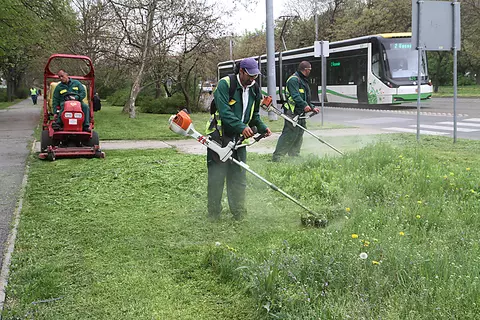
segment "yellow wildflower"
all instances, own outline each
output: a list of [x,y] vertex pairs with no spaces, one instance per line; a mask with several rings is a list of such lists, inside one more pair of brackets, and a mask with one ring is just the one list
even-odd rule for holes
[[422,204],[422,201],[420,200],[417,201],[418,204]]
[[364,240],[364,245],[365,247],[369,246],[370,242],[368,240]]
[[380,263],[380,262],[373,260],[372,263],[374,265],[379,265]]
[[466,171],[470,171],[470,168],[468,167],[467,166]]
[[406,234],[402,231],[400,231],[399,234],[400,236],[404,236]]
[[422,217],[420,215],[416,215],[416,218],[419,219]]
[[448,179],[447,175],[444,175],[443,177],[444,179]]
[[227,245],[226,244],[227,249],[233,252],[234,252],[238,251],[234,248]]
[[344,210],[346,210],[346,212],[350,212],[352,210],[348,207]]
[[358,238],[358,234],[353,234],[351,236],[353,239],[357,239]]

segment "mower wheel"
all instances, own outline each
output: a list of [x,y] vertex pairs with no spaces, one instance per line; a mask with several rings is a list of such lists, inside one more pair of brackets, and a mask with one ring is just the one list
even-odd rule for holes
[[49,138],[49,131],[47,130],[43,130],[41,136],[41,151],[43,152],[47,150],[48,146],[53,145],[53,140],[50,136]]
[[87,146],[92,146],[99,145],[99,137],[97,132],[96,131],[92,131],[92,135],[90,139],[84,144]]

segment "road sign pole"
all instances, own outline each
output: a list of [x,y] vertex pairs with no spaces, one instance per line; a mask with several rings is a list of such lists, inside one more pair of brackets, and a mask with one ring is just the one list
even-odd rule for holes
[[423,51],[421,45],[420,37],[420,33],[421,27],[420,29],[421,15],[421,4],[424,2],[420,0],[421,1],[417,1],[418,11],[418,15],[417,28],[416,33],[417,31],[417,40],[418,60],[418,64],[417,83],[418,87],[417,88],[417,127],[416,138],[418,142],[420,139],[420,117],[421,95],[421,78],[422,54]]

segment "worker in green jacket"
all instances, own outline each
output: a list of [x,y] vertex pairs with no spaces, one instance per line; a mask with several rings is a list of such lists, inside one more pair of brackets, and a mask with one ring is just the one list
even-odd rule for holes
[[[287,100],[284,106],[284,113],[288,116],[292,118],[299,116],[297,123],[306,129],[306,119],[299,118],[304,114],[312,111],[316,113],[320,112],[319,108],[311,106],[311,93],[308,81],[308,77],[311,71],[311,64],[307,61],[302,61],[299,65],[297,71],[287,79],[286,86],[286,96]],[[276,162],[280,161],[281,157],[287,154],[290,156],[298,156],[303,142],[303,138],[304,130],[297,126],[293,126],[291,122],[285,120],[282,132],[277,142],[276,148],[273,154],[272,161]]]
[[57,106],[60,106],[60,110],[58,112],[58,116],[56,122],[52,124],[53,130],[60,130],[63,124],[62,121],[61,116],[64,110],[64,106],[65,100],[75,100],[81,102],[82,111],[84,114],[83,131],[90,132],[90,109],[88,105],[83,102],[83,100],[86,96],[86,91],[84,87],[80,81],[69,78],[68,73],[61,69],[57,74],[61,82],[56,86],[53,95],[53,100],[52,104],[54,112],[57,112]]
[[[239,137],[249,138],[254,135],[253,126],[257,127],[259,133],[263,133],[267,136],[271,135],[271,131],[262,121],[259,114],[259,110],[261,99],[260,91],[255,89],[255,80],[260,73],[255,58],[245,58],[240,63],[238,73],[234,78],[236,89],[232,98],[230,100],[229,89],[231,85],[229,76],[220,79],[214,93],[215,104],[217,108],[216,115],[216,125],[210,135],[213,139],[225,146],[230,141],[238,141]],[[219,219],[222,209],[221,203],[225,180],[227,184],[227,192],[229,207],[234,219],[239,220],[243,218],[246,213],[245,201],[246,173],[244,169],[230,161],[221,162],[214,151],[207,149],[208,187],[208,217],[213,220]],[[242,147],[232,153],[232,157],[246,163],[246,148]]]

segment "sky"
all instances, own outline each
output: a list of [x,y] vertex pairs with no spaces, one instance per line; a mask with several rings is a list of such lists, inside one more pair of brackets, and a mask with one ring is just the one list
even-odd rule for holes
[[[241,10],[237,10],[235,14],[231,17],[235,21],[234,25],[236,26],[234,33],[239,34],[243,34],[245,30],[252,32],[256,29],[260,29],[265,28],[266,24],[266,0],[257,0],[257,3],[252,2],[249,4],[247,9],[241,8]],[[272,0],[273,4],[273,16],[274,20],[281,16],[283,10],[283,6],[286,0]]]

